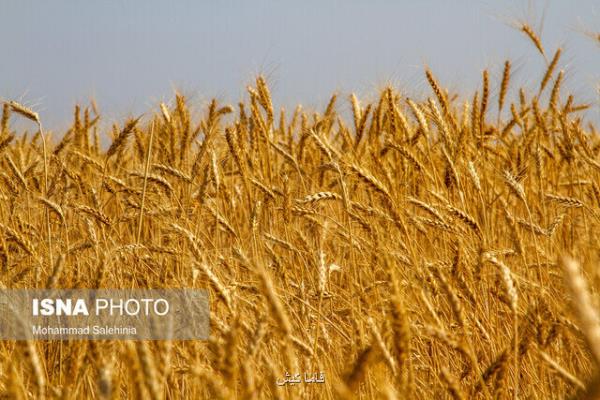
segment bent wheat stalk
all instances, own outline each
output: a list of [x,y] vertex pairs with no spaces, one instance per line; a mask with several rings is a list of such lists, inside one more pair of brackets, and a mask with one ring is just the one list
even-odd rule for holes
[[[44,134],[42,124],[38,114],[29,108],[14,101],[9,101],[8,103],[9,107],[12,111],[37,124],[42,140],[43,164],[44,177],[43,196],[47,198],[48,186],[48,169],[47,150],[46,135]],[[45,209],[45,214],[47,234],[48,252],[49,265],[53,265],[52,233],[51,231],[50,218],[48,209]],[[39,274],[38,270],[37,274]]]
[[[139,212],[136,243],[139,244],[142,232],[143,216],[147,187],[148,176],[152,150],[154,134],[154,120],[151,124],[149,141],[147,154],[145,163],[143,183],[142,196]],[[160,106],[163,106],[162,102]]]

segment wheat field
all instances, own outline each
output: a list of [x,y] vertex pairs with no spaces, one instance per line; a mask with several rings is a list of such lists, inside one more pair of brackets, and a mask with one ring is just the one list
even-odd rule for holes
[[[324,111],[284,110],[273,104],[266,80],[259,76],[247,92],[247,100],[232,106],[215,101],[197,110],[179,93],[172,101],[103,131],[97,106],[76,106],[71,127],[62,135],[44,131],[39,114],[17,102],[5,102],[0,126],[0,284],[6,288],[112,288],[116,287],[209,288],[211,301],[211,336],[205,341],[0,341],[0,394],[6,399],[264,399],[268,398],[493,399],[599,398],[600,324],[596,313],[600,248],[597,235],[600,224],[600,137],[583,115],[591,106],[562,91],[561,49],[548,54],[532,30],[522,29],[548,63],[533,91],[511,86],[511,62],[483,72],[477,93],[449,93],[427,67],[423,73],[430,90],[416,98],[393,87],[383,88],[374,102],[334,94]],[[322,384],[278,384],[285,373],[324,372]],[[11,129],[17,119],[33,127],[28,133]]]

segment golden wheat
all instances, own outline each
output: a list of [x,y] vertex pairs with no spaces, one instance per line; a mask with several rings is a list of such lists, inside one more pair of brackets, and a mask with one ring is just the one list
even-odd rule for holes
[[[211,295],[211,335],[207,341],[154,343],[88,342],[0,342],[0,394],[7,398],[347,398],[585,398],[595,393],[600,355],[599,321],[596,310],[598,283],[594,273],[600,261],[597,234],[600,225],[600,138],[581,112],[589,106],[565,94],[564,72],[555,73],[562,50],[558,48],[534,93],[511,89],[511,61],[503,64],[496,111],[491,112],[493,69],[483,71],[481,87],[473,94],[450,95],[429,69],[424,72],[434,97],[422,99],[401,97],[397,90],[388,86],[371,102],[349,95],[350,121],[339,110],[342,96],[332,95],[323,113],[298,107],[290,116],[275,106],[266,78],[260,76],[248,90],[250,100],[236,109],[212,100],[203,113],[195,113],[184,96],[176,94],[172,108],[161,102],[153,113],[110,128],[106,152],[99,143],[96,107],[76,107],[69,131],[47,148],[39,114],[15,102],[5,102],[0,127],[0,282],[3,287],[206,287]],[[325,384],[277,385],[286,374],[324,373]],[[28,137],[10,128],[11,114],[36,122],[40,134]],[[520,28],[544,56],[541,38],[526,24]],[[552,84],[547,103],[539,95]]]

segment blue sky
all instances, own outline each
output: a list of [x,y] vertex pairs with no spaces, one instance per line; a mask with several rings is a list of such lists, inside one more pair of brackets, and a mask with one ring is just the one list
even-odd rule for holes
[[323,108],[333,90],[344,96],[352,91],[371,99],[384,84],[393,83],[407,95],[422,96],[428,90],[423,71],[424,65],[428,65],[444,86],[467,95],[479,84],[482,69],[489,68],[494,82],[499,81],[504,60],[510,58],[515,66],[513,86],[536,87],[544,70],[544,61],[522,34],[510,26],[512,22],[525,20],[541,31],[542,40],[550,56],[558,46],[566,47],[560,67],[566,70],[566,86],[586,101],[595,102],[594,110],[588,113],[591,118],[599,118],[598,87],[600,83],[600,48],[581,32],[600,28],[600,5],[595,1],[382,1],[198,1],[49,1],[3,0],[0,4],[0,36],[3,40],[0,64],[0,99],[17,99],[39,111],[47,127],[57,129],[67,127],[75,102],[86,103],[93,97],[109,122],[156,107],[159,102],[171,100],[174,89],[179,88],[200,106],[214,96],[226,103],[235,103],[243,97],[245,87],[258,72],[267,75],[277,103],[289,107],[299,103],[309,108]]

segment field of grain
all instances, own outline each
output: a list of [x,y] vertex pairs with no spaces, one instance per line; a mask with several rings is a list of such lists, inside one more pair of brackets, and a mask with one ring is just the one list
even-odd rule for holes
[[[562,91],[561,50],[548,54],[532,31],[524,31],[548,61],[534,91],[511,86],[511,62],[483,71],[480,89],[474,94],[447,92],[430,69],[423,71],[431,90],[418,98],[395,88],[384,88],[374,102],[334,95],[324,111],[280,110],[272,101],[267,82],[260,76],[248,90],[247,101],[231,106],[213,101],[203,109],[194,109],[182,95],[106,132],[100,128],[97,106],[76,107],[71,128],[64,134],[45,132],[38,114],[17,102],[4,103],[0,132],[0,276],[2,287],[112,288],[116,287],[209,288],[211,296],[211,337],[205,341],[68,341],[0,342],[0,392],[4,398],[95,399],[263,399],[267,398],[498,399],[598,398],[597,363],[600,359],[600,327],[596,313],[600,246],[600,137],[583,116],[591,106]],[[325,383],[278,384],[287,373],[325,373]],[[10,128],[17,119],[31,127],[28,134]],[[103,135],[111,138],[110,146],[101,146]]]

